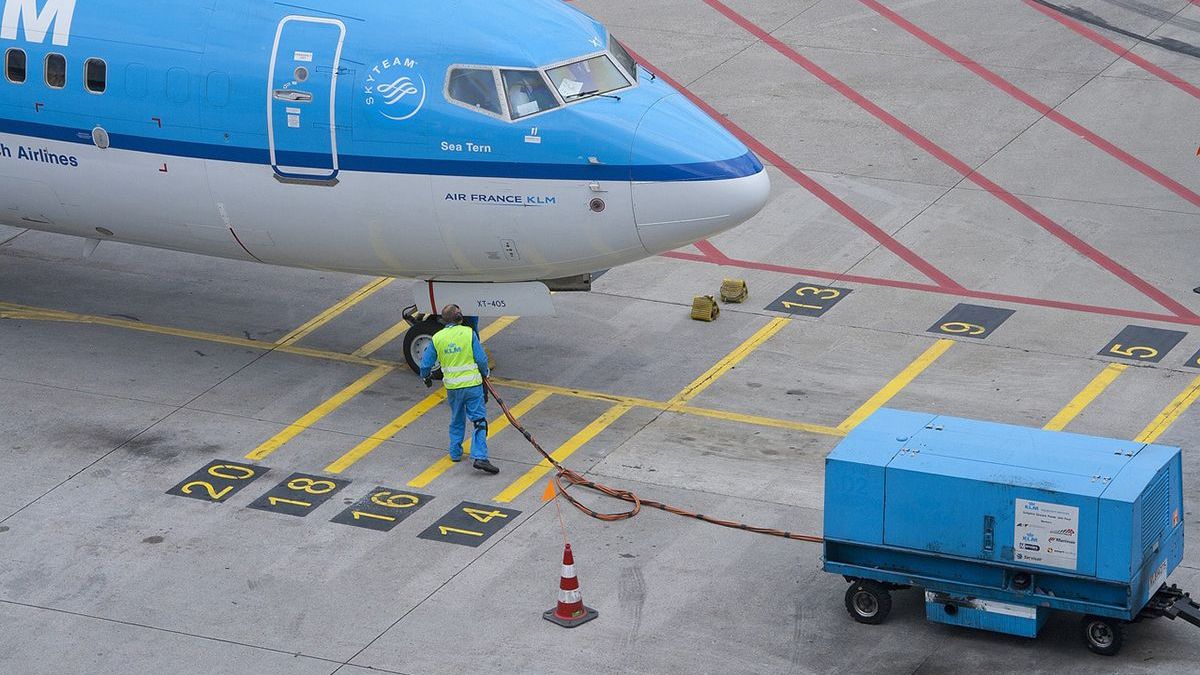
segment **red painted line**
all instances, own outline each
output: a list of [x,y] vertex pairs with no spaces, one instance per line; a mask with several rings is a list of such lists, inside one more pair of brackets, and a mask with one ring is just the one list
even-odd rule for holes
[[1001,90],[1073,133],[1083,138],[1093,145],[1196,206],[1200,206],[1200,195],[1182,185],[1071,119],[1065,116],[990,70],[979,64],[905,19],[876,0],[858,0],[892,22]]
[[701,255],[676,251],[662,254],[664,257],[752,270],[775,272],[796,276],[810,277],[875,286],[928,292],[965,298],[996,301],[1022,305],[1033,306],[1124,318],[1162,322],[1177,325],[1200,326],[1200,316],[1183,317],[1174,315],[1123,309],[992,292],[948,288],[924,283],[910,282],[794,267],[729,258],[723,263],[717,263]]
[[951,288],[963,288],[962,286],[889,235],[866,217],[737,125],[701,99],[680,83],[650,64],[627,46],[625,47],[635,59],[683,94],[752,150],[762,159],[772,165],[806,189],[870,236],[883,246],[940,286]]
[[[1152,299],[1158,304],[1181,317],[1197,317],[1191,311],[1131,271],[1081,239],[1027,203],[975,171],[968,165],[825,70],[718,0],[704,0],[704,2],[803,68],[829,86],[936,158],[1049,232],[1074,249]],[[891,12],[873,0],[858,0],[871,6],[879,6],[883,12]],[[933,38],[914,26],[908,25],[936,42]],[[969,61],[965,56],[959,55],[958,61]],[[1047,110],[1047,116],[1054,111]]]
[[702,255],[711,262],[720,264],[730,259],[714,245],[706,239],[693,243],[694,247],[701,251]]
[[[1122,47],[1113,41],[1103,36],[1083,23],[1053,10],[1032,0],[1024,0],[1025,4],[1061,24],[1069,29],[1134,64],[1194,97],[1200,99],[1200,88],[1184,80],[1180,77]],[[1193,3],[1200,4],[1200,0],[1192,0]]]

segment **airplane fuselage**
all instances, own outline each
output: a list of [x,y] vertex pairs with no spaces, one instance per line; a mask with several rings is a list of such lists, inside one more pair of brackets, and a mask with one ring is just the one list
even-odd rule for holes
[[5,52],[5,80],[0,80],[0,222],[14,226],[290,266],[449,281],[518,281],[564,277],[628,263],[731,228],[760,210],[769,189],[762,165],[746,148],[673,89],[631,62],[601,24],[557,0],[375,3],[323,0],[286,4],[261,0],[201,0],[185,3],[120,0],[4,0],[0,46]]

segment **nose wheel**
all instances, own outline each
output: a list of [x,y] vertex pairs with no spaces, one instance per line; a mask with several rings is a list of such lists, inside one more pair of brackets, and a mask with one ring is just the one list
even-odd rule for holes
[[[419,373],[421,360],[427,348],[431,347],[433,335],[444,327],[436,317],[418,314],[406,310],[403,315],[410,324],[410,328],[405,334],[403,340],[403,353],[407,364],[414,373]],[[441,379],[442,375],[439,364],[435,362],[433,373],[433,379]]]

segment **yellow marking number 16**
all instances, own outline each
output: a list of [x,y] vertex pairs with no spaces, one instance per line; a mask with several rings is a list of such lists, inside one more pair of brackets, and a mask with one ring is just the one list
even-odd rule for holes
[[[830,301],[838,299],[842,294],[840,290],[829,288],[824,288],[812,286],[805,286],[795,289],[794,293],[803,298],[810,296],[818,300]],[[825,308],[820,305],[807,304],[790,302],[785,300],[781,303],[785,308],[792,309],[798,308],[803,309],[821,310]]]

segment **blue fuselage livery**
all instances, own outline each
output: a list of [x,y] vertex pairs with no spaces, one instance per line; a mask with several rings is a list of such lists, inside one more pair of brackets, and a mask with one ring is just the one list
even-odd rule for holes
[[519,282],[567,277],[627,263],[693,242],[735,226],[760,211],[770,190],[763,165],[746,147],[674,89],[637,64],[600,23],[559,0],[464,0],[367,2],[343,0],[193,0],[185,3],[120,0],[1,0],[5,78],[0,83],[0,221],[13,226],[291,266],[454,282]]

